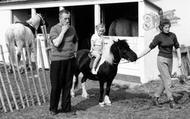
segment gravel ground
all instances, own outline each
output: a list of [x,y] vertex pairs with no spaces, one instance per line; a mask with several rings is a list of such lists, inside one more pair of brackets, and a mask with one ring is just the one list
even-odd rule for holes
[[126,86],[112,85],[110,94],[110,98],[112,102],[111,106],[100,107],[98,104],[99,91],[99,87],[98,82],[90,81],[88,79],[87,86],[88,92],[90,95],[88,99],[81,98],[81,87],[79,86],[76,92],[76,97],[72,98],[73,113],[59,113],[54,116],[50,115],[48,110],[49,106],[49,100],[41,106],[37,106],[27,107],[26,109],[22,109],[17,111],[5,113],[0,112],[0,119],[190,119],[190,111],[189,94],[188,90],[189,88],[189,84],[183,85],[179,84],[178,81],[174,81],[174,89],[179,89],[176,91],[181,93],[175,93],[175,98],[176,96],[177,101],[182,108],[180,109],[170,109],[165,95],[162,96],[160,100],[163,104],[163,107],[159,108],[152,105],[151,98],[152,95],[158,86],[161,81],[152,81],[146,84],[134,87],[133,89],[130,89]]

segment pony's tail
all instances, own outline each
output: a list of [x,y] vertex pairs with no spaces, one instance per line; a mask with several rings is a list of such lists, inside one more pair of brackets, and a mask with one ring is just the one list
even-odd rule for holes
[[15,53],[16,53],[14,40],[14,36],[11,31],[7,31],[5,34],[5,37],[7,48],[9,55],[9,60],[11,60],[14,65],[16,61]]

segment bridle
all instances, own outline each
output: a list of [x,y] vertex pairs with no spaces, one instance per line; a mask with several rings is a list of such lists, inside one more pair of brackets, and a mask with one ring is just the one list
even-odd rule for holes
[[[122,58],[122,54],[121,51],[117,45],[116,43],[116,47],[119,52],[119,58]],[[121,64],[125,63],[129,63],[131,61],[126,60],[128,61],[126,61]],[[113,64],[119,64],[119,62],[114,62],[113,60]]]

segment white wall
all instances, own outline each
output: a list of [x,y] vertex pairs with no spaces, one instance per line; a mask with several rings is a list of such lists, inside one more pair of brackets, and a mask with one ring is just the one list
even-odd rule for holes
[[[1,10],[0,13],[1,18],[0,21],[0,45],[4,46],[3,47],[3,49],[5,57],[6,62],[8,62],[8,53],[5,42],[4,35],[6,28],[10,25],[12,17],[11,19],[11,11],[9,10]],[[0,54],[0,61],[2,61],[2,58]]]
[[156,4],[162,8],[164,12],[165,11],[166,11],[174,9],[176,10],[175,13],[176,16],[180,18],[180,19],[177,24],[172,26],[171,29],[171,31],[175,32],[177,36],[178,40],[180,43],[181,44],[190,45],[190,16],[188,12],[190,11],[190,1],[188,0],[159,0],[154,3]]
[[[158,77],[159,71],[158,73],[157,64],[157,59],[158,49],[157,47],[154,49],[142,58],[144,58],[144,77],[145,77],[143,81],[140,82],[145,83],[151,80],[157,79]],[[147,16],[145,15],[151,14],[153,14],[149,16],[150,20],[151,21],[148,21],[144,18],[144,23],[149,23],[149,25],[151,25],[148,30],[145,30],[143,27],[144,31],[144,46],[145,44],[144,48],[146,49],[152,41],[155,35],[159,33],[159,32],[153,24],[154,24],[154,21],[152,17],[150,16],[154,15],[158,15],[158,10],[154,8],[148,4],[145,4],[145,12],[143,17]],[[142,50],[143,52],[143,49]]]

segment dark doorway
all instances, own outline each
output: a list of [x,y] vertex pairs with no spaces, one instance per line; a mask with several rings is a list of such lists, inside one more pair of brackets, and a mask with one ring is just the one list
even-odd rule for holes
[[74,24],[79,40],[79,44],[78,48],[79,50],[82,49],[90,49],[90,41],[91,37],[94,32],[94,6],[90,5],[86,5],[88,6],[78,6],[72,7],[72,13],[74,16]]
[[12,23],[19,22],[23,22],[29,19],[30,19],[31,15],[31,10],[29,9],[21,9],[17,10],[12,10]]
[[[40,8],[36,9],[36,12],[42,14],[43,18],[44,17],[48,24],[47,31],[48,35],[50,31],[50,29],[51,27],[59,22],[59,15],[58,17],[59,13],[59,8],[57,7],[53,8]],[[40,32],[39,30],[38,33]]]
[[127,3],[111,4],[107,4],[101,5],[103,16],[103,20],[106,25],[106,34],[108,34],[108,30],[111,23],[113,21],[116,19],[120,18],[124,18],[132,21],[138,22],[138,2],[130,2],[132,3]]

